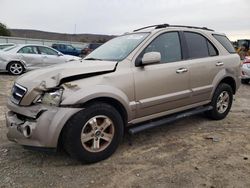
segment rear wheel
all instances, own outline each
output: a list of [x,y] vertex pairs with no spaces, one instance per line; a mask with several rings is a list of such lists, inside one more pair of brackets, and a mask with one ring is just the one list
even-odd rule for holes
[[19,75],[23,73],[24,72],[24,68],[22,64],[19,62],[10,62],[7,67],[8,72],[11,74],[15,75]]
[[88,163],[98,162],[107,158],[113,154],[117,148],[123,136],[124,129],[123,122],[121,116],[114,107],[104,103],[97,103],[99,104],[94,104],[81,111],[76,114],[68,121],[63,134],[63,141],[65,150],[73,157],[83,162]]
[[233,99],[233,92],[231,86],[225,83],[221,83],[216,89],[214,93],[211,104],[213,108],[212,110],[207,112],[208,117],[215,120],[220,120],[225,118],[229,112],[230,111]]

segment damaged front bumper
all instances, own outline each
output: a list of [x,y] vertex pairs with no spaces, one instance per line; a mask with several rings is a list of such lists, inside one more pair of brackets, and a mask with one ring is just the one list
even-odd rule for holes
[[70,117],[82,109],[83,108],[79,108],[47,106],[42,104],[39,104],[26,107],[19,106],[15,104],[8,100],[7,107],[11,110],[6,113],[6,123],[8,130],[7,136],[10,141],[13,141],[21,145],[26,146],[36,147],[43,148],[56,148],[58,143],[59,137],[62,129],[65,124]]

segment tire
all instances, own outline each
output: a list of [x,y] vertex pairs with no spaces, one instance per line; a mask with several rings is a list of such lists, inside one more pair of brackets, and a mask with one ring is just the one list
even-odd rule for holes
[[15,75],[19,75],[23,73],[24,71],[24,66],[19,62],[10,62],[7,67],[7,70],[10,74]]
[[216,89],[213,96],[211,103],[211,105],[213,108],[213,109],[207,112],[208,117],[214,120],[220,120],[225,118],[229,112],[231,108],[233,99],[233,91],[230,85],[229,85],[225,83],[221,83]]
[[241,83],[244,84],[248,84],[250,80],[248,79],[241,79]]
[[82,162],[87,163],[92,163],[100,161],[106,159],[114,153],[123,137],[124,129],[124,124],[121,116],[119,112],[113,107],[105,103],[96,103],[87,107],[83,110],[75,114],[67,123],[65,128],[63,132],[63,146],[67,153],[72,157]]

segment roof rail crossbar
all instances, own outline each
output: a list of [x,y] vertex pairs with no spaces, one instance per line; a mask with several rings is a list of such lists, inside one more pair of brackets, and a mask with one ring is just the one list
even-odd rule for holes
[[161,24],[157,24],[159,25],[153,25],[144,27],[134,30],[134,32],[135,32],[149,28],[154,27],[156,29],[164,28],[169,27],[183,27],[188,28],[199,29],[211,31],[215,31],[206,27],[199,27],[193,26],[177,25]]
[[206,27],[200,27],[192,26],[178,25],[170,25],[170,27],[181,27],[190,28],[199,29],[211,31],[215,31]]
[[169,24],[159,24],[157,25],[152,25],[144,27],[134,30],[134,32],[135,32],[149,28],[154,27],[156,29],[169,27]]

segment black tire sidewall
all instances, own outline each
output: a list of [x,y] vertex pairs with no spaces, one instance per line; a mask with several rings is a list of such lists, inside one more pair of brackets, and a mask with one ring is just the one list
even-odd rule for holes
[[[81,111],[77,113],[67,122],[67,126],[65,134],[64,139],[65,144],[64,145],[67,152],[73,157],[83,162],[87,163],[91,163],[103,160],[107,158],[114,153],[118,146],[123,136],[124,129],[123,122],[121,116],[116,109],[109,105],[101,103],[102,104],[94,104]],[[93,117],[99,115],[103,115],[109,117],[112,121],[114,125],[115,133],[113,138],[109,146],[105,150],[98,152],[91,152],[85,149],[81,142],[81,132],[83,127],[87,121]]]
[[[21,75],[24,71],[24,65],[23,67],[22,63],[18,62],[11,62],[7,65],[7,69],[10,74],[15,75]],[[21,65],[22,69],[22,72],[18,74],[15,74],[11,72],[10,67],[12,64],[13,64],[16,63],[20,65]]]
[[[231,86],[225,83],[221,83],[216,89],[213,96],[211,104],[213,108],[210,112],[209,110],[209,115],[212,119],[219,120],[224,119],[226,117],[230,110],[232,105],[233,99],[233,92]],[[229,102],[227,110],[223,113],[219,113],[216,106],[217,106],[217,101],[220,94],[225,91],[228,92],[229,96]]]

